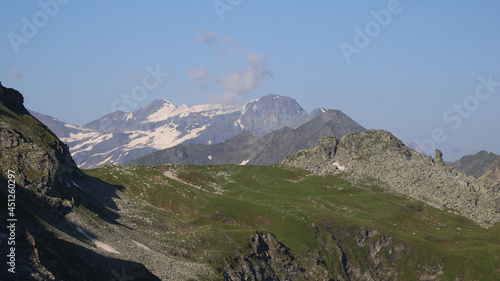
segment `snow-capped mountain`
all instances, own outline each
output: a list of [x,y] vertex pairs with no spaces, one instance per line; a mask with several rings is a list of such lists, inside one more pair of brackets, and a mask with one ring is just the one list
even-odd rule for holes
[[295,128],[300,126],[323,113],[325,109],[317,109],[309,114],[293,99],[285,96],[269,95],[240,106],[204,105],[189,106],[185,105],[177,106],[166,100],[157,100],[133,112],[128,113],[119,111],[108,114],[81,127],[59,121],[51,117],[32,112],[34,116],[48,126],[61,140],[69,145],[73,158],[80,168],[94,168],[108,163],[123,164],[154,151],[171,147],[184,142],[206,144],[219,143],[246,130],[257,136],[262,136],[283,127]]

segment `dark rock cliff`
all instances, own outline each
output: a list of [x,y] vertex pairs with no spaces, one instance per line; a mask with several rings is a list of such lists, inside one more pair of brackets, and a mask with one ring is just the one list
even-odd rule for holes
[[[30,114],[23,105],[24,97],[17,91],[0,85],[0,208],[0,219],[5,222],[9,218],[15,218],[15,228],[9,230],[8,237],[15,237],[15,244],[11,244],[15,250],[15,273],[8,272],[4,260],[11,248],[3,247],[4,229],[0,231],[2,264],[0,266],[0,280],[104,280],[109,280],[112,276],[110,269],[125,267],[137,277],[135,280],[158,280],[142,264],[131,261],[111,258],[98,252],[91,247],[79,242],[82,235],[76,230],[75,222],[82,219],[74,213],[75,208],[81,207],[93,213],[104,221],[115,223],[116,216],[112,210],[117,208],[112,199],[114,188],[110,185],[88,176],[79,170],[71,157],[68,146],[61,142],[49,129]],[[7,189],[9,184],[14,185],[14,189]],[[11,200],[7,206],[7,198]]]
[[[68,199],[65,203],[71,203],[72,193],[65,184],[70,178],[80,172],[72,159],[67,145],[61,142],[46,126],[30,115],[23,105],[23,97],[18,91],[0,86],[0,137],[1,152],[0,161],[6,164],[8,168],[16,174],[16,184],[29,191],[39,199],[32,202],[39,204],[47,203],[52,207],[61,208],[64,199]],[[1,171],[4,175],[7,171]]]

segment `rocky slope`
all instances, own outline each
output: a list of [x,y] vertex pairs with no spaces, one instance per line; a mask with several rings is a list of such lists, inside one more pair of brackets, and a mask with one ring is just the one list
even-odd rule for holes
[[159,243],[193,260],[205,261],[215,266],[224,280],[494,280],[500,268],[500,258],[497,254],[500,249],[500,223],[486,230],[472,221],[445,210],[440,210],[413,199],[388,192],[374,180],[366,180],[356,185],[343,180],[341,175],[317,176],[303,170],[271,166],[198,166],[176,165],[146,166],[107,166],[88,172],[103,179],[126,187],[125,192],[148,202],[164,212],[144,216],[144,209],[134,203],[122,205],[134,227],[144,232],[163,233],[157,237]]
[[64,199],[69,199],[73,196],[66,187],[66,183],[78,170],[75,163],[70,156],[68,146],[63,143],[44,125],[30,115],[23,105],[24,100],[22,95],[16,90],[5,88],[0,84],[0,142],[2,146],[2,152],[0,156],[0,161],[5,169],[1,171],[6,174],[6,169],[11,170],[16,176],[16,183],[32,191],[41,199],[35,202],[44,202],[55,208],[62,208]]
[[389,189],[396,193],[406,195],[440,208],[447,208],[452,209],[486,227],[490,227],[493,223],[500,222],[500,185],[497,181],[487,180],[481,180],[467,176],[443,163],[441,152],[437,150],[435,159],[416,152],[406,146],[398,139],[388,132],[377,130],[369,130],[361,133],[348,135],[341,138],[329,137],[323,138],[315,147],[300,151],[296,154],[288,157],[282,162],[282,166],[301,168],[317,174],[341,174],[353,180],[360,180],[372,178],[386,184]]
[[491,168],[490,170],[485,172],[480,178],[481,179],[485,180],[487,179],[500,182],[500,162],[498,161],[496,161],[491,164]]
[[234,137],[222,143],[210,145],[185,143],[150,154],[139,158],[128,163],[134,165],[154,165],[170,163],[174,164],[205,165],[239,164],[244,165],[271,165],[281,162],[286,156],[294,153],[301,149],[305,149],[314,145],[323,137],[333,135],[341,137],[347,134],[364,131],[365,129],[339,110],[328,110],[318,117],[295,129],[286,127],[270,133],[262,137],[253,136],[249,131],[245,131]]
[[[396,280],[401,279],[395,267],[397,263],[410,248],[402,242],[396,241],[389,235],[380,233],[372,228],[361,228],[358,233],[351,233],[346,229],[335,227],[330,222],[325,220],[320,226],[316,226],[316,237],[324,251],[309,251],[307,260],[296,257],[288,247],[279,241],[272,234],[259,232],[253,235],[248,246],[247,254],[233,259],[226,259],[221,271],[226,280],[333,280],[332,276],[337,280]],[[442,273],[431,266],[419,273],[419,280],[438,280]],[[320,233],[320,229],[325,229],[324,233]],[[385,257],[383,253],[391,253]],[[332,265],[337,265],[333,270]]]
[[[7,234],[5,228],[0,231],[2,264],[0,272],[0,280],[114,280],[118,278],[132,277],[138,280],[164,280],[168,277],[174,280],[184,280],[213,275],[213,270],[205,265],[172,257],[168,252],[163,251],[160,245],[151,244],[147,247],[134,241],[149,241],[151,237],[140,234],[120,219],[123,215],[118,207],[128,197],[118,195],[120,188],[86,175],[78,169],[71,157],[67,146],[58,139],[46,126],[30,115],[23,105],[23,96],[17,91],[0,85],[0,189],[1,205],[0,220],[14,219],[15,229],[11,228]],[[11,252],[14,247],[15,259],[13,268],[4,261],[5,257]],[[10,247],[3,247],[7,241],[6,236],[15,239],[9,239]],[[12,268],[14,273],[7,271],[7,267]],[[9,184],[16,188],[8,188]]]
[[450,165],[465,174],[472,176],[479,177],[483,175],[483,174],[491,169],[492,165],[495,161],[500,161],[500,156],[490,152],[484,151],[480,151],[474,155],[467,155],[463,157]]
[[205,144],[220,143],[246,130],[257,136],[262,136],[283,127],[295,128],[320,115],[325,110],[317,109],[309,114],[293,99],[284,96],[268,95],[240,106],[198,105],[190,107],[186,105],[176,106],[165,100],[157,100],[133,112],[128,113],[117,111],[104,116],[81,127],[59,121],[51,117],[34,113],[43,122],[64,142],[68,144],[77,165],[81,168],[95,168],[109,163],[122,164],[155,151],[171,147],[184,142]]

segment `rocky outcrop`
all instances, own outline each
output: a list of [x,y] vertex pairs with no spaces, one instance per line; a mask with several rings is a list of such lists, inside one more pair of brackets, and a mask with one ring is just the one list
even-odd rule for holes
[[[66,203],[71,202],[72,194],[66,185],[67,179],[77,173],[76,165],[70,155],[68,146],[63,143],[44,125],[36,119],[24,108],[22,95],[14,90],[0,87],[2,95],[0,109],[3,114],[0,115],[0,162],[5,164],[16,176],[16,185],[23,187],[25,191],[30,190],[32,195],[41,200],[34,200],[34,203],[41,204],[47,203],[53,207],[62,207],[63,199],[69,199]],[[6,171],[2,170],[4,178]]]
[[491,226],[494,222],[500,222],[500,185],[496,182],[488,180],[482,180],[466,176],[442,162],[442,154],[437,152],[437,160],[414,151],[406,146],[398,139],[388,132],[380,130],[369,130],[361,133],[348,135],[341,138],[329,137],[324,138],[314,147],[300,151],[296,154],[288,157],[282,162],[282,166],[301,168],[317,174],[340,174],[353,181],[368,179],[374,179],[387,185],[389,189],[396,193],[403,194],[422,201],[439,208],[444,207],[455,210],[485,227]]
[[258,281],[265,280],[305,280],[306,276],[304,273],[305,269],[300,266],[300,262],[291,254],[289,248],[277,240],[273,234],[268,233],[258,232],[251,237],[248,247],[248,254],[232,259],[226,259],[221,272],[226,280],[254,280]]
[[443,153],[438,149],[436,149],[435,154],[435,162],[438,163],[444,163],[443,157]]
[[[220,271],[226,280],[253,280],[257,281],[270,280],[404,280],[397,266],[406,260],[412,249],[409,243],[400,240],[369,227],[348,229],[344,226],[335,225],[330,220],[322,220],[320,225],[314,226],[316,238],[320,247],[316,249],[309,249],[304,258],[297,258],[286,245],[277,240],[275,236],[270,233],[258,232],[252,236],[249,242],[246,254],[233,258],[226,258]],[[417,275],[417,280],[438,280],[442,277],[444,264],[421,264]]]
[[19,113],[23,113],[23,108],[25,112],[25,109],[23,105],[24,101],[24,100],[23,96],[17,91],[13,89],[9,88],[6,88],[2,86],[1,81],[0,83],[0,104],[1,104]]
[[500,161],[496,161],[491,165],[491,169],[483,174],[480,178],[480,179],[485,180],[490,180],[496,182],[500,182]]

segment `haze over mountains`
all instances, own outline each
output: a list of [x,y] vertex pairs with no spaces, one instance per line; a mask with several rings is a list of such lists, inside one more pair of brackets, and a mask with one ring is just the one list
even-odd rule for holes
[[491,169],[494,162],[496,161],[500,162],[500,156],[493,153],[482,150],[477,153],[473,155],[466,155],[457,161],[451,164],[455,168],[468,175],[479,177],[483,175],[483,174]]
[[113,112],[80,127],[62,122],[51,117],[34,112],[33,115],[46,124],[61,140],[69,145],[73,157],[80,168],[94,168],[108,163],[117,164],[123,164],[144,155],[182,143],[214,144],[222,142],[244,131],[248,131],[254,135],[260,137],[283,127],[296,128],[321,115],[326,109],[316,109],[309,114],[293,99],[284,96],[268,95],[259,99],[249,102],[242,106],[198,105],[190,107],[186,105],[176,106],[165,100],[157,100],[133,112],[127,113],[119,111]]

